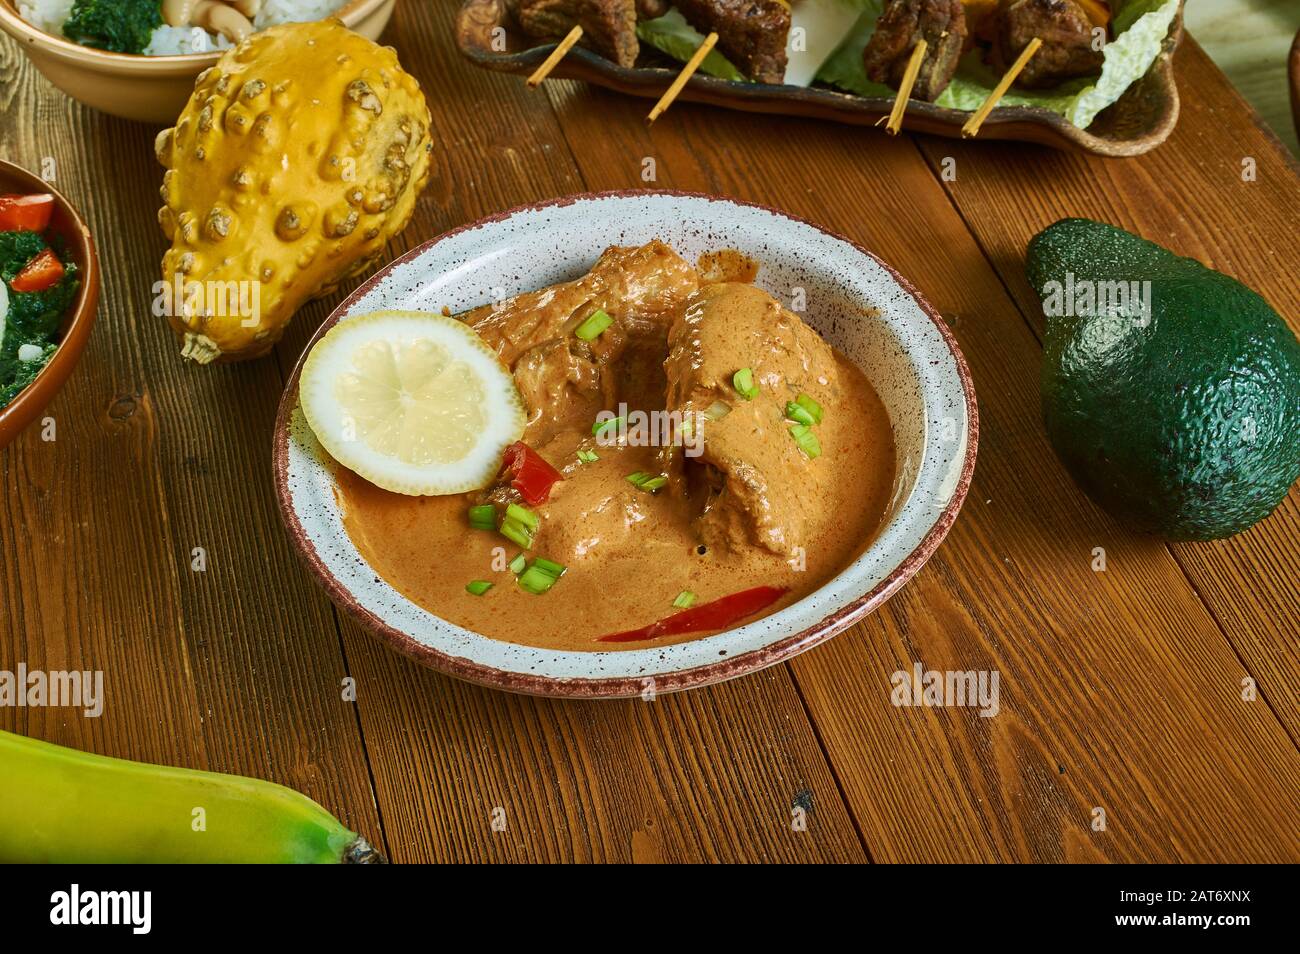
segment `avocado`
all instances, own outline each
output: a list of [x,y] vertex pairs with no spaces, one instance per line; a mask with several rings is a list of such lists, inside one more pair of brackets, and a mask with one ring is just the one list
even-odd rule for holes
[[1076,217],[1057,222],[1035,236],[1028,247],[1027,278],[1043,300],[1046,326],[1040,387],[1046,431],[1053,448],[1075,480],[1093,500],[1124,523],[1177,541],[1218,539],[1244,531],[1271,513],[1300,474],[1300,341],[1263,298],[1234,279],[1117,227]]

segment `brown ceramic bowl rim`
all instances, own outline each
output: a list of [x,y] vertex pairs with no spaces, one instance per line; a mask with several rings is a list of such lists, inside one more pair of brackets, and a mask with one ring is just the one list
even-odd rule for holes
[[[81,269],[80,284],[75,301],[60,323],[61,333],[56,352],[33,381],[0,410],[0,435],[10,431],[13,438],[36,418],[65,383],[84,350],[94,321],[99,292],[99,267],[93,239],[88,228],[73,204],[60,192],[31,172],[0,158],[0,193],[5,191],[4,182],[13,180],[24,194],[50,194],[71,228],[59,232],[69,243],[71,256]],[[0,449],[8,442],[0,436]]]
[[574,204],[579,201],[651,195],[721,201],[768,212],[801,223],[845,243],[878,263],[930,318],[954,358],[962,388],[969,424],[968,442],[957,485],[948,504],[917,547],[876,587],[804,630],[757,649],[710,664],[654,675],[655,693],[678,691],[718,682],[766,668],[829,639],[877,608],[923,566],[950,530],[969,489],[975,465],[979,433],[978,411],[971,374],[956,340],[934,307],[896,270],[855,241],[791,213],[736,198],[673,190],[613,190],[575,194],[520,206],[480,218],[430,239],[389,263],[344,299],[319,327],[303,349],[285,385],[273,431],[273,471],[278,509],[297,552],[335,604],[375,635],[418,662],[455,677],[492,688],[533,695],[584,698],[621,698],[641,695],[646,685],[643,677],[575,678],[563,679],[501,670],[433,649],[392,626],[361,605],[328,569],[308,538],[294,508],[288,480],[289,420],[298,402],[298,384],[302,366],[312,347],[351,307],[397,266],[415,259],[430,248],[458,234],[526,212]]
[[[32,44],[61,59],[109,73],[162,74],[179,75],[213,65],[227,49],[197,53],[151,56],[111,52],[81,45],[65,38],[51,34],[28,22],[17,11],[17,0],[0,0],[0,29],[22,42]],[[349,2],[329,16],[342,19],[350,26],[389,0],[349,0]]]

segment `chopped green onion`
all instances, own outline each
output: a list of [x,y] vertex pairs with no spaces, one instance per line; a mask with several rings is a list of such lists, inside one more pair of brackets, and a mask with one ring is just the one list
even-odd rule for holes
[[593,450],[577,450],[577,456],[580,462],[585,463],[593,463],[599,460],[599,456]]
[[790,433],[804,454],[810,458],[817,458],[821,453],[820,441],[807,425],[797,424],[789,428]]
[[625,479],[640,489],[648,491],[653,493],[668,483],[668,478],[663,475],[655,475],[640,471],[626,475]]
[[527,560],[524,553],[520,552],[509,564],[508,569],[517,576],[523,573],[527,566]]
[[540,526],[540,518],[536,513],[518,504],[511,503],[507,506],[506,517],[514,520],[525,527],[534,534]]
[[759,394],[759,389],[754,381],[752,369],[746,366],[733,374],[733,387],[747,400],[751,400]]
[[795,403],[806,411],[813,419],[812,423],[821,424],[823,417],[823,409],[821,405],[806,393],[800,393],[796,399]]
[[473,595],[480,596],[489,590],[493,585],[491,582],[482,580],[475,580],[466,585],[466,590]]
[[785,417],[801,425],[810,426],[817,422],[811,412],[804,407],[795,402],[787,402],[785,409]]
[[533,562],[532,567],[553,577],[558,580],[566,571],[567,567],[541,557],[537,557]]
[[492,504],[485,504],[470,507],[468,512],[470,525],[475,529],[484,530],[492,530],[496,528],[496,510]]
[[688,590],[681,591],[672,603],[673,607],[684,609],[689,608],[696,602],[696,594]]
[[613,320],[603,309],[597,309],[580,324],[574,332],[577,337],[585,341],[592,341],[607,329]]
[[526,569],[524,573],[520,575],[517,582],[522,588],[535,595],[540,595],[545,593],[554,585],[558,578],[552,575],[534,564]]
[[528,528],[513,518],[508,517],[503,519],[499,528],[499,532],[508,539],[525,549],[531,549],[533,543],[532,534]]
[[725,417],[731,412],[732,408],[724,402],[719,400],[714,402],[705,412],[705,415],[708,419],[716,421]]
[[592,434],[598,437],[603,436],[608,430],[617,430],[620,424],[624,421],[624,417],[614,417],[603,421],[598,421],[592,424]]

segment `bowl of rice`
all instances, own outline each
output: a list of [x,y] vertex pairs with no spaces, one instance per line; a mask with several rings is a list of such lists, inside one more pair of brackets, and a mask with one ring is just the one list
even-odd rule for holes
[[[65,93],[93,108],[128,119],[163,124],[173,123],[191,94],[197,74],[214,65],[225,50],[234,45],[227,25],[231,20],[255,31],[279,24],[337,17],[349,28],[373,40],[378,38],[391,16],[396,0],[0,0],[0,29],[17,39],[35,67]],[[165,18],[180,9],[193,14],[186,25],[170,25]]]

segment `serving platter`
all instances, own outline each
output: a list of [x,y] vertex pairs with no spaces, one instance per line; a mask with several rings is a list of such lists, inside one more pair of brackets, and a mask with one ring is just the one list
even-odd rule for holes
[[[717,197],[665,191],[577,195],[492,216],[429,241],[383,269],[344,301],[320,327],[303,354],[334,325],[350,316],[383,309],[462,312],[484,303],[581,275],[609,244],[634,245],[661,238],[692,262],[703,252],[732,247],[761,265],[757,283],[778,295],[796,287],[805,289],[808,323],[865,371],[889,413],[897,454],[893,499],[878,534],[850,566],[811,594],[774,614],[706,638],[645,649],[587,652],[540,649],[488,638],[445,621],[398,593],[368,565],[344,529],[331,463],[307,424],[297,397],[301,360],[284,389],[274,437],[274,474],[280,513],[301,558],[336,604],[373,633],[419,662],[467,680],[518,692],[553,696],[625,697],[674,691],[725,680],[770,666],[829,639],[878,606],[917,572],[939,544],[956,518],[973,473],[979,426],[973,387],[956,342],[939,316],[892,268],[851,242],[775,210]],[[592,221],[606,223],[598,233],[589,228]]]
[[[979,138],[1023,141],[1110,157],[1136,156],[1151,150],[1166,140],[1178,121],[1179,99],[1171,59],[1183,35],[1181,5],[1153,67],[1085,130],[1047,109],[1010,105],[994,109],[979,131]],[[854,125],[877,126],[889,117],[893,98],[859,96],[822,87],[800,87],[730,81],[695,73],[677,99],[751,112],[787,115]],[[455,24],[457,46],[468,61],[486,69],[524,75],[532,74],[557,44],[542,43],[522,33],[510,17],[505,0],[464,0]],[[635,68],[625,68],[580,45],[569,52],[550,75],[583,81],[628,95],[654,99],[663,95],[682,65],[645,47]],[[957,139],[970,113],[913,100],[906,110],[902,128]]]

